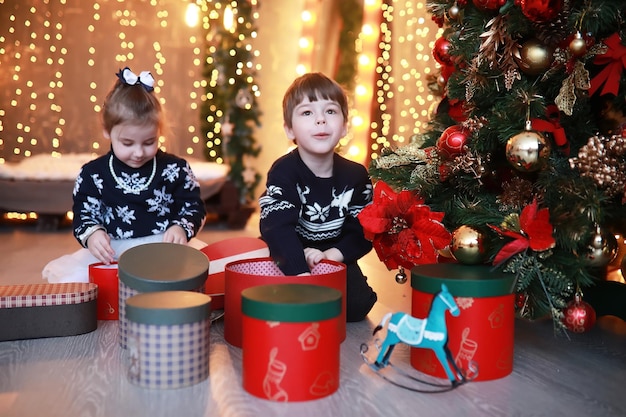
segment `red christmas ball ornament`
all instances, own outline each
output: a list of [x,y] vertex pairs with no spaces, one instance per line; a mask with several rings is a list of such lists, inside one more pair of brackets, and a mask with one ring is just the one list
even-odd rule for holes
[[449,52],[451,45],[450,41],[443,37],[440,37],[435,41],[433,49],[433,56],[436,61],[440,64],[446,66],[451,66],[453,63],[452,57],[451,57]]
[[523,14],[530,20],[536,23],[541,23],[550,21],[556,17],[562,10],[564,0],[520,0],[520,7]]
[[447,82],[451,75],[454,73],[455,69],[454,65],[443,65],[441,69],[441,72],[444,77],[445,77],[446,81]]
[[464,128],[458,125],[452,125],[444,130],[437,142],[437,148],[442,158],[449,159],[456,155],[461,154],[465,145],[468,143],[468,136]]
[[497,10],[505,4],[506,4],[506,0],[473,0],[473,3],[475,7],[482,11],[495,11]]
[[460,123],[467,120],[467,114],[465,110],[465,101],[459,100],[453,99],[455,100],[450,100],[450,105],[448,113],[456,122]]
[[572,301],[571,300],[563,311],[563,315],[562,322],[567,329],[576,333],[583,333],[590,330],[594,325],[596,321],[596,314],[594,309],[587,303],[582,300],[582,297],[578,292]]

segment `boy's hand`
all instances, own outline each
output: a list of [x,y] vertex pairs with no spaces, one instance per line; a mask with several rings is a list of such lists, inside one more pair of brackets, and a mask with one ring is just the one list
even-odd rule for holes
[[87,247],[90,253],[100,261],[106,265],[111,264],[114,260],[115,253],[110,244],[110,237],[104,230],[100,229],[92,233],[87,240]]
[[338,262],[342,262],[344,261],[344,257],[341,251],[335,248],[330,248],[325,251],[324,252],[325,259],[326,259]]
[[163,242],[170,243],[183,244],[187,244],[188,240],[187,241],[187,236],[184,230],[181,226],[175,225],[168,228],[165,232],[163,238]]
[[321,261],[326,258],[324,252],[314,248],[305,248],[304,251],[305,258],[310,269],[311,269]]
[[317,249],[313,248],[305,248],[304,251],[305,258],[310,269],[311,269],[320,262],[324,259],[330,260],[338,262],[343,262],[344,258],[342,252],[335,248],[330,248],[323,252]]

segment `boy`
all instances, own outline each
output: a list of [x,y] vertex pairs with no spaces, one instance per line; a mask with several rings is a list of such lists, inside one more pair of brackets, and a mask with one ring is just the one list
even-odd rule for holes
[[297,78],[287,90],[283,100],[284,129],[287,137],[295,142],[297,148],[275,161],[268,173],[265,193],[259,199],[261,212],[260,219],[261,236],[268,245],[271,256],[285,275],[308,275],[313,267],[324,259],[342,262],[347,265],[346,317],[349,322],[360,321],[365,318],[377,300],[376,294],[366,281],[356,261],[371,250],[372,244],[365,238],[357,215],[372,200],[372,186],[366,169],[362,165],[348,160],[335,153],[335,148],[341,138],[347,134],[348,100],[341,86],[321,73],[310,73]]

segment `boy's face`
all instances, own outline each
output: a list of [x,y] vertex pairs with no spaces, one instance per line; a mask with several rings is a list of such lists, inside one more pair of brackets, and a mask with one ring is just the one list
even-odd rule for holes
[[347,123],[344,119],[340,105],[337,102],[325,99],[321,99],[311,102],[306,96],[305,99],[294,108],[292,115],[292,127],[284,126],[287,137],[292,140],[296,141],[300,152],[306,153],[312,156],[325,156],[333,153],[340,139],[346,135],[347,131]]
[[120,124],[113,127],[110,132],[104,132],[104,136],[110,139],[113,151],[116,157],[127,165],[133,168],[138,168],[151,160],[156,154],[158,150],[158,126],[151,124],[143,124],[139,125],[131,124]]

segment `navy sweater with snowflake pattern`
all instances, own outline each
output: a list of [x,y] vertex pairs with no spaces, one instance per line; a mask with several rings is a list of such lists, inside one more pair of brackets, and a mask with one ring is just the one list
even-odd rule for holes
[[[159,150],[156,156],[156,168],[154,176],[146,190],[136,191],[143,185],[148,183],[153,171],[153,165],[151,161],[136,169],[128,166],[116,158],[111,151],[84,165],[76,180],[73,192],[73,223],[74,235],[84,247],[87,239],[96,229],[104,229],[112,239],[122,239],[142,237],[163,233],[172,225],[182,226],[189,240],[195,236],[203,223],[205,216],[204,204],[201,199],[199,185],[188,163],[183,159]],[[113,176],[109,165],[111,156],[112,160]],[[115,176],[121,184],[126,185],[126,189],[117,183]]]
[[364,166],[334,154],[333,175],[329,178],[318,178],[303,162],[297,149],[278,159],[269,170],[267,177],[266,190],[260,198],[260,229],[262,238],[268,245],[272,257],[285,275],[295,275],[310,271],[304,256],[304,247],[312,247],[322,251],[334,247],[343,253],[345,265],[354,263],[372,249],[371,242],[364,237],[362,228],[356,216],[372,200],[372,186],[367,171]]

